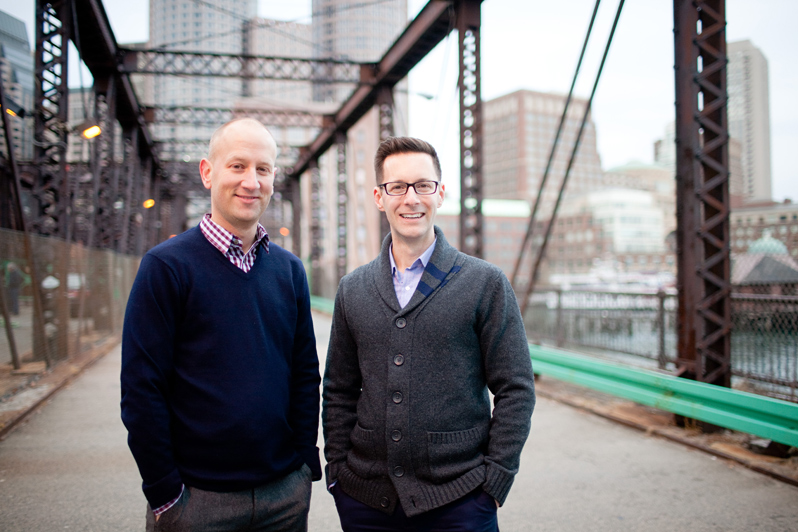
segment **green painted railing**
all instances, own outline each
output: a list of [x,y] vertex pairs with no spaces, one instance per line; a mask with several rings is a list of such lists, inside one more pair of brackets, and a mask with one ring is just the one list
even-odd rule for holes
[[798,447],[798,404],[676,377],[656,372],[622,366],[552,348],[529,344],[529,348],[535,373],[574,383],[660,409],[726,428],[751,434],[785,444]]
[[311,308],[318,311],[332,315],[334,308],[334,301],[329,299],[317,296],[310,296]]
[[[529,349],[535,373],[580,385],[642,404],[729,429],[752,434],[781,443],[798,447],[798,404],[694,381],[656,372],[623,366],[553,348],[530,344]],[[324,298],[311,296],[311,307],[324,313],[333,314],[334,301]]]

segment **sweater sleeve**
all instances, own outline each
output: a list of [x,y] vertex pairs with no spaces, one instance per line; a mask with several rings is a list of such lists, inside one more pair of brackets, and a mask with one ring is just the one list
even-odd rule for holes
[[535,403],[534,379],[526,336],[521,315],[513,290],[503,273],[497,272],[489,286],[493,289],[487,291],[479,312],[477,330],[486,371],[488,387],[494,395],[494,407],[489,434],[486,479],[483,489],[500,503],[504,503],[519,467],[521,452],[530,430],[531,418]]
[[320,384],[319,365],[311,313],[308,283],[303,270],[301,270],[301,278],[297,283],[297,326],[295,331],[292,358],[290,413],[289,422],[292,428],[297,451],[311,470],[313,481],[322,479],[321,464],[317,445],[319,417]]
[[357,347],[347,323],[344,299],[345,295],[345,284],[343,280],[336,295],[323,384],[323,403],[322,422],[325,441],[324,453],[327,461],[326,472],[326,482],[328,486],[337,480],[341,466],[346,462],[347,454],[351,447],[350,435],[357,421],[357,402],[360,395],[362,379],[359,366]]
[[143,259],[130,294],[124,321],[122,342],[121,407],[122,419],[128,431],[128,443],[142,477],[144,494],[152,508],[157,508],[172,500],[180,493],[182,481],[174,460],[170,429],[170,409],[167,401],[169,384],[173,369],[173,348],[177,317],[179,313],[179,283],[171,268],[149,253]]

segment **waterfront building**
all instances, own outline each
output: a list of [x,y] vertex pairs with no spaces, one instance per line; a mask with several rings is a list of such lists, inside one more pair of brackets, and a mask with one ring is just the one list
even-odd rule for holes
[[783,242],[773,237],[771,229],[764,229],[762,237],[750,244],[745,252],[737,254],[734,258],[732,269],[732,282],[737,292],[747,294],[776,295],[784,295],[793,296],[798,295],[798,263],[792,258]]
[[[655,283],[675,272],[675,254],[672,244],[666,240],[662,212],[656,208],[654,194],[646,191],[616,188],[601,190],[574,197],[563,204],[555,222],[539,275],[538,286],[568,283],[576,279],[583,279],[592,272],[612,270],[620,276],[631,273],[640,274]],[[527,227],[531,208],[528,201],[486,199],[482,202],[484,230],[490,237],[485,239],[484,258],[502,269],[509,278],[512,274]],[[459,233],[459,203],[456,198],[447,198],[438,212],[437,222],[447,235],[447,239],[456,245]],[[532,254],[528,252],[520,268],[517,283],[520,287],[528,281],[532,266]],[[533,250],[541,244],[545,228],[545,222],[536,222]]]
[[767,234],[773,239],[779,241],[785,248],[789,256],[798,258],[798,205],[789,200],[779,203],[770,201],[733,206],[730,215],[731,249],[733,256],[747,252],[750,246]]
[[[565,95],[519,90],[483,103],[484,126],[483,149],[484,156],[483,177],[483,193],[485,198],[498,199],[524,199],[532,203],[537,196],[565,102]],[[548,178],[539,212],[541,219],[549,217],[563,179],[587,102],[584,98],[574,97],[571,102],[557,152]],[[566,189],[566,198],[577,191],[581,193],[602,188],[602,168],[597,148],[595,124],[589,116]]]
[[663,213],[663,226],[664,236],[676,230],[676,207],[675,182],[672,169],[660,164],[650,164],[634,161],[624,165],[612,168],[603,173],[603,184],[609,188],[622,188],[646,191],[652,194],[654,201],[654,205]]

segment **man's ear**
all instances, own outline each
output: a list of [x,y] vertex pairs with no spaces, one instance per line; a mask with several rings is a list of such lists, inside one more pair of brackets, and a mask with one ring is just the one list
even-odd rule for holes
[[382,195],[380,192],[380,187],[376,186],[378,187],[374,187],[374,191],[373,191],[375,202],[376,205],[379,210],[384,212],[386,210],[385,209],[382,204],[382,199],[383,201]]
[[210,163],[211,162],[204,158],[200,162],[199,168],[201,179],[204,187],[209,190],[211,189],[211,184],[210,173],[212,168]]

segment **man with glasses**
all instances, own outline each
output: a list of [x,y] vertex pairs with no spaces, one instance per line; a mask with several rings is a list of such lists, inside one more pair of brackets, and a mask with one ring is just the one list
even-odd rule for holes
[[337,293],[323,385],[323,415],[327,484],[334,497],[344,532],[413,530],[438,531],[498,531],[497,507],[504,503],[519,467],[520,453],[528,435],[535,401],[533,376],[523,324],[513,290],[500,268],[464,254],[449,245],[440,229],[434,225],[437,210],[445,197],[439,159],[432,145],[413,137],[390,138],[380,145],[375,158],[377,184],[373,192],[377,208],[386,214],[391,229],[377,258],[343,278]]

